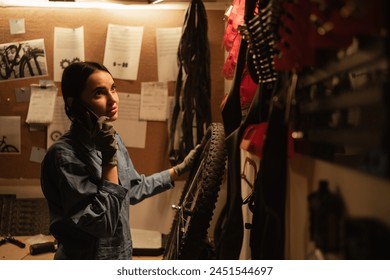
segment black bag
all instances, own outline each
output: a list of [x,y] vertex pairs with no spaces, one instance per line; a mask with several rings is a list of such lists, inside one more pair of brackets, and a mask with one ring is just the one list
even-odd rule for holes
[[285,231],[285,210],[286,198],[288,143],[288,125],[286,119],[286,90],[287,80],[281,79],[278,91],[273,95],[268,122],[268,126],[265,137],[260,167],[254,184],[255,193],[252,222],[250,238],[251,255],[252,259],[284,259]]

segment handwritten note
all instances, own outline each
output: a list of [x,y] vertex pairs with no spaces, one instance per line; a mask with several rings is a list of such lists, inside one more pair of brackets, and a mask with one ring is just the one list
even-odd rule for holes
[[145,148],[146,137],[147,121],[139,120],[140,104],[140,94],[126,93],[118,93],[120,100],[120,106],[119,117],[113,124],[116,130],[121,136],[124,142],[127,147]]
[[47,125],[52,122],[54,112],[56,96],[57,96],[57,89],[54,85],[46,88],[42,88],[37,85],[31,85],[31,93],[29,106],[26,121],[26,123],[31,124],[40,124]]
[[24,34],[25,32],[25,19],[23,18],[19,18],[21,19],[11,19],[9,20],[10,28],[10,34],[14,35],[17,34]]
[[178,73],[177,53],[180,40],[182,34],[182,30],[181,26],[176,28],[157,28],[156,31],[157,56],[158,68],[158,80],[162,82],[172,81],[176,81]]
[[167,83],[163,82],[146,82],[141,84],[141,98],[140,119],[145,120],[160,121],[164,121],[167,119],[168,97],[168,92]]

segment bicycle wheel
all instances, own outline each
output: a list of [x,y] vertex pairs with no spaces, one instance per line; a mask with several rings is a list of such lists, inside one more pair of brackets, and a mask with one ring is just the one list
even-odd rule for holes
[[11,68],[18,63],[19,58],[20,60],[19,54],[19,50],[17,45],[10,45],[6,47],[2,53],[0,61],[0,75],[3,79],[7,79],[10,77],[11,73]]
[[8,79],[9,77],[9,67],[7,65],[6,59],[3,55],[0,59],[0,75],[2,79]]
[[20,77],[28,77],[32,76],[43,75],[44,74],[42,70],[43,68],[44,70],[45,60],[44,51],[39,49],[32,50],[29,57],[25,56],[23,58],[20,64],[19,73]]
[[207,130],[205,135],[202,140],[201,145],[203,151],[195,163],[186,182],[179,202],[179,206],[172,206],[177,210],[165,246],[164,259],[209,259],[207,233],[215,206],[225,170],[226,156],[224,128],[220,123],[212,123]]
[[1,152],[8,152],[10,153],[15,152],[15,153],[20,151],[14,146],[12,145],[5,145],[1,150]]

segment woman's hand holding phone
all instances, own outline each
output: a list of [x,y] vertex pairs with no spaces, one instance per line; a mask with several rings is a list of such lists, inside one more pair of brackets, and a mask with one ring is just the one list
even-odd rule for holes
[[102,165],[106,165],[117,166],[117,158],[116,154],[118,147],[117,142],[115,138],[115,134],[116,132],[112,125],[106,122],[109,118],[106,116],[102,116],[97,119],[96,123],[97,131],[95,138],[94,136],[95,143],[97,150],[101,151],[102,155]]
[[73,107],[77,120],[83,124],[88,130],[95,144],[97,150],[101,151],[102,155],[102,165],[106,165],[117,166],[117,158],[116,154],[117,148],[117,142],[115,138],[115,134],[116,132],[112,125],[108,123],[109,117],[105,116],[100,116],[96,115],[93,111],[83,104],[76,103]]

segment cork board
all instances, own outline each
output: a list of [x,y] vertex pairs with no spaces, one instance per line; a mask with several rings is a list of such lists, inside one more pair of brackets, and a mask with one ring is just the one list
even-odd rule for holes
[[[0,44],[38,39],[44,39],[46,54],[48,73],[46,77],[12,80],[0,83],[0,116],[21,116],[21,153],[17,155],[0,155],[0,178],[40,178],[40,163],[30,161],[32,147],[46,148],[46,131],[30,131],[29,127],[25,122],[28,109],[28,102],[16,102],[15,89],[27,87],[41,79],[53,80],[53,61],[54,27],[76,28],[84,26],[85,60],[103,62],[105,44],[108,24],[112,24],[144,27],[141,54],[137,81],[116,80],[118,90],[124,92],[139,93],[141,89],[141,82],[150,82],[158,80],[155,30],[157,28],[182,26],[185,10],[112,10],[65,8],[40,8],[4,7],[1,10],[0,25]],[[128,148],[129,153],[139,173],[148,174],[162,170],[169,167],[167,122],[148,121],[145,148]],[[209,28],[208,33],[211,56],[212,104],[212,120],[221,122],[220,109],[220,104],[224,94],[224,80],[222,74],[222,69],[224,61],[224,52],[221,46],[224,32],[223,10],[207,10]],[[25,19],[25,34],[10,35],[9,19]],[[169,95],[174,95],[175,83],[169,82]],[[56,83],[60,93],[60,84]]]

